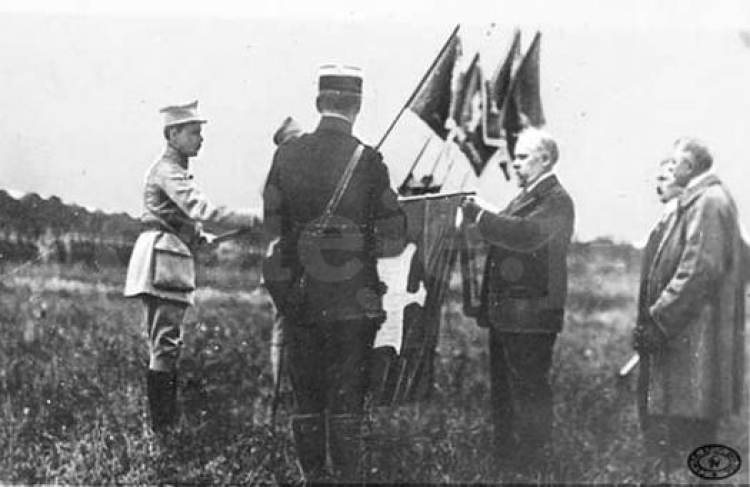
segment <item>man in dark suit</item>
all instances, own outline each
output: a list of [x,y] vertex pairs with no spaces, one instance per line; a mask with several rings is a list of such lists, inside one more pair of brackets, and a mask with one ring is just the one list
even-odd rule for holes
[[[366,361],[377,330],[384,319],[382,296],[385,291],[377,272],[377,258],[382,248],[403,245],[406,223],[381,155],[371,147],[365,146],[352,135],[352,128],[361,106],[362,78],[358,69],[338,66],[321,67],[317,108],[322,117],[316,130],[278,146],[264,192],[264,224],[271,237],[278,237],[282,257],[277,279],[304,283],[276,304],[288,320],[286,340],[290,374],[297,404],[292,421],[293,434],[303,474],[310,481],[322,480],[325,468],[327,437],[331,462],[338,481],[356,481],[361,449],[361,425],[367,373]],[[317,225],[358,146],[364,149],[340,201],[327,225],[332,233],[316,241],[305,231]]]
[[553,138],[544,131],[528,128],[518,138],[512,166],[521,190],[504,211],[495,214],[487,211],[470,198],[461,205],[468,222],[475,222],[480,234],[490,245],[485,271],[478,322],[482,326],[490,329],[491,388],[495,448],[504,465],[514,469],[540,467],[551,439],[552,425],[552,392],[549,379],[554,343],[563,325],[564,307],[567,294],[567,254],[574,227],[574,208],[572,200],[553,172],[558,159],[558,147]]

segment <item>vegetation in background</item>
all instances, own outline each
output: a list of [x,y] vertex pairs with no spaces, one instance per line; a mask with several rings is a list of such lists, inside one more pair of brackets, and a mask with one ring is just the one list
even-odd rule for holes
[[[510,478],[491,456],[487,333],[461,314],[460,289],[454,288],[445,309],[436,370],[436,386],[430,402],[373,411],[364,460],[367,481],[389,483],[492,483],[510,481],[538,484],[579,483],[632,483],[651,480],[641,474],[648,459],[643,450],[635,412],[634,379],[618,383],[614,372],[631,355],[629,337],[635,312],[637,257],[611,246],[580,248],[571,258],[571,288],[565,330],[558,339],[553,370],[555,400],[554,449],[556,455],[541,478]],[[139,303],[121,298],[124,268],[54,265],[27,267],[15,272],[8,265],[0,269],[0,481],[11,483],[155,484],[169,467],[147,425],[145,397],[146,354]],[[244,485],[286,483],[300,480],[288,426],[288,402],[282,407],[275,432],[268,426],[272,387],[268,356],[272,309],[258,287],[257,269],[244,271],[224,266],[202,271],[203,291],[187,319],[180,385],[181,427],[169,460],[179,467],[169,472],[182,482]],[[723,425],[721,439],[748,460],[747,409],[742,416]],[[748,483],[746,466],[727,482]],[[699,479],[686,472],[673,481],[694,483]]]

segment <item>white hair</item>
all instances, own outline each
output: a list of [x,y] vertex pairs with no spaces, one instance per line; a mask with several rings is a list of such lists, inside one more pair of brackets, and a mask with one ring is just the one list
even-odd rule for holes
[[536,147],[546,153],[549,157],[552,164],[556,164],[559,158],[559,151],[557,143],[551,134],[548,132],[538,128],[530,127],[524,129],[519,135],[519,137],[528,137],[535,142]]

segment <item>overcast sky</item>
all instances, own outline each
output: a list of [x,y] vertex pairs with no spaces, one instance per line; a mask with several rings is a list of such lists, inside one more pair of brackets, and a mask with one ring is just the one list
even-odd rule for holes
[[[258,2],[250,12],[246,2],[115,2],[6,2],[0,16],[0,188],[55,194],[67,201],[114,211],[140,212],[142,175],[163,148],[158,110],[161,106],[198,99],[208,122],[204,147],[194,164],[195,177],[213,200],[226,205],[260,207],[260,190],[273,153],[272,134],[286,115],[296,116],[308,130],[317,124],[314,102],[317,67],[323,63],[344,62],[361,66],[365,74],[365,102],[355,133],[374,145],[417,83],[456,22],[461,17],[467,54],[482,49],[488,69],[493,69],[514,25],[523,27],[525,49],[536,27],[542,30],[542,89],[549,130],[558,137],[561,149],[560,176],[576,201],[578,239],[607,235],[636,242],[641,241],[660,211],[652,186],[657,164],[679,135],[698,135],[714,149],[717,171],[729,185],[739,203],[745,225],[750,225],[750,193],[744,190],[750,173],[750,158],[744,149],[750,128],[750,50],[741,37],[750,10],[740,2],[702,2],[660,3],[655,7],[607,9],[593,2],[560,2],[569,8],[541,8],[537,1],[515,15],[501,2],[459,2],[468,10],[431,9],[431,2],[384,2],[360,8],[356,2]],[[383,149],[396,185],[426,137],[425,128],[407,115]],[[485,198],[501,202],[515,191],[493,170],[481,182],[469,181]],[[466,169],[454,168],[461,177]]]

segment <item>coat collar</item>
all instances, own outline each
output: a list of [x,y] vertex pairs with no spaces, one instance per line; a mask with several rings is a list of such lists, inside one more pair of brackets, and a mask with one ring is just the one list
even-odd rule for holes
[[708,174],[700,180],[697,184],[688,186],[681,195],[679,201],[679,207],[680,211],[688,207],[709,187],[714,185],[721,184],[719,178],[714,174]]
[[323,115],[320,121],[316,131],[332,131],[342,133],[348,135],[352,135],[353,124],[346,119],[332,116]]
[[667,227],[659,243],[652,262],[649,277],[653,274],[655,268],[662,255],[665,245],[675,230],[683,212],[689,206],[709,187],[721,183],[717,176],[713,174],[709,174],[694,185],[686,188],[679,198],[677,210],[668,215],[667,220]]
[[540,198],[546,195],[556,187],[560,185],[559,181],[556,175],[553,173],[534,185],[530,191],[522,192],[510,203],[508,210],[512,212],[517,212],[535,202]]

